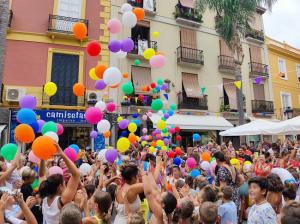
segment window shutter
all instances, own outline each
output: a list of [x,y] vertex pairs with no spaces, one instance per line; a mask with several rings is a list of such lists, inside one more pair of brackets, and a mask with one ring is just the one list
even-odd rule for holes
[[262,63],[261,48],[256,46],[250,46],[250,52],[251,62]]
[[224,56],[228,56],[233,57],[233,53],[228,46],[224,40],[225,39],[220,38],[220,54]]
[[181,44],[182,47],[197,49],[197,45],[196,32],[195,30],[185,29],[186,28],[181,28],[180,32]]

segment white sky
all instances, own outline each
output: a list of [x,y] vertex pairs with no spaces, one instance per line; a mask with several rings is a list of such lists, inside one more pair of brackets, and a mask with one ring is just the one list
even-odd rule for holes
[[279,41],[285,41],[289,44],[295,47],[300,48],[300,0],[279,0],[274,6],[271,13],[267,11],[264,15],[264,24],[265,30],[267,35]]

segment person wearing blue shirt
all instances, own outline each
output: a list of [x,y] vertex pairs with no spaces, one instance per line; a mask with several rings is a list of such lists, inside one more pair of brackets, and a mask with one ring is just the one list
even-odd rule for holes
[[237,213],[237,209],[235,204],[232,200],[232,191],[231,187],[227,186],[226,186],[221,189],[222,195],[222,204],[219,206],[218,211],[218,215],[221,220],[221,224],[237,224],[238,222]]

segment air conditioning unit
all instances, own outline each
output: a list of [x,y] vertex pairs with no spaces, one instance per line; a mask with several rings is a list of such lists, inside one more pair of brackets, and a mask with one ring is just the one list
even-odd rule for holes
[[97,101],[102,100],[102,94],[101,92],[93,91],[86,91],[86,95],[87,103],[91,104],[95,104]]
[[26,89],[24,88],[10,87],[6,89],[6,101],[9,102],[18,102],[20,98],[26,94]]

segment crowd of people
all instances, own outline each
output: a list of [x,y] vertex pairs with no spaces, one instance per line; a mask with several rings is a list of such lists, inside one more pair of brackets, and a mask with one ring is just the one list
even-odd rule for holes
[[[10,163],[0,156],[0,223],[25,224],[106,224],[110,223],[119,224],[142,224],[147,223],[160,224],[194,224],[198,223],[209,224],[219,223],[224,224],[246,223],[253,224],[300,224],[300,203],[299,170],[300,160],[299,143],[287,141],[283,144],[279,143],[270,144],[265,142],[256,147],[244,144],[239,148],[234,148],[231,142],[219,145],[211,142],[203,146],[197,146],[179,150],[174,148],[172,153],[160,150],[153,153],[149,152],[149,145],[132,145],[128,151],[118,155],[118,159],[114,163],[110,163],[97,156],[98,152],[87,151],[83,153],[77,163],[73,163],[65,154],[57,143],[57,153],[53,159],[36,163],[28,161],[28,153],[21,153],[21,144],[18,145],[18,153]],[[89,163],[92,168],[88,174],[82,174],[78,167],[84,162]],[[54,166],[60,167],[63,173],[48,172]],[[196,162],[193,168],[188,164],[191,159]],[[39,185],[32,187],[37,178]],[[209,155],[209,161],[203,157]]]

